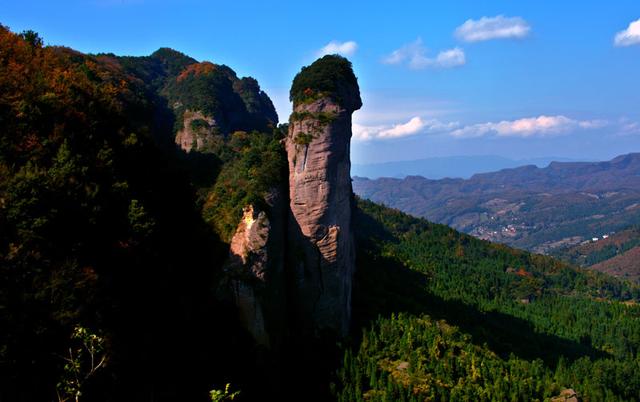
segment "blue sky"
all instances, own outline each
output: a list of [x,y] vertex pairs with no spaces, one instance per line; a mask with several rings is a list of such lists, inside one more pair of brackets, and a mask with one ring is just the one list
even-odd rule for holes
[[341,52],[351,59],[360,82],[364,105],[354,116],[353,162],[366,163],[452,155],[499,155],[514,158],[553,156],[581,159],[607,159],[621,153],[640,152],[640,0],[585,1],[458,1],[454,2],[292,1],[227,1],[160,0],[4,1],[0,10],[0,22],[18,32],[28,28],[39,32],[47,44],[69,46],[85,52],[108,52],[131,55],[146,55],[163,46],[173,47],[198,59],[227,64],[243,76],[254,76],[275,102],[282,121],[287,119],[290,108],[287,95],[292,78],[302,65],[310,64],[328,45],[327,51]]

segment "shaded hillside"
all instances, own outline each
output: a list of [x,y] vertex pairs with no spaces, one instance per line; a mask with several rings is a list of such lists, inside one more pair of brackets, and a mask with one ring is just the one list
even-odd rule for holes
[[[639,290],[600,273],[579,270],[553,259],[478,240],[441,225],[433,224],[366,201],[360,201],[355,224],[358,243],[358,268],[354,293],[354,311],[364,332],[360,341],[347,350],[339,376],[339,400],[460,400],[547,400],[567,389],[574,389],[583,400],[629,401],[638,399],[639,384],[637,375],[640,340],[640,308],[619,302],[640,296]],[[602,297],[619,301],[602,302]]]
[[[74,397],[81,391],[83,400],[206,400],[209,390],[231,381],[242,387],[246,378],[252,379],[257,360],[251,339],[237,325],[233,309],[214,300],[215,280],[227,255],[227,247],[219,238],[224,231],[203,217],[200,199],[225,191],[224,201],[203,212],[237,222],[241,217],[243,199],[261,197],[270,180],[278,180],[277,167],[270,169],[268,160],[280,160],[268,152],[269,144],[280,144],[274,133],[243,133],[225,136],[217,154],[203,155],[176,153],[173,109],[167,107],[167,99],[158,91],[180,71],[193,65],[194,60],[167,48],[143,58],[120,58],[110,55],[91,56],[63,47],[42,47],[42,41],[33,31],[17,35],[0,26],[0,329],[0,400],[48,400]],[[246,81],[235,96],[257,91],[257,84]],[[200,94],[224,102],[209,86]],[[196,179],[198,168],[207,176],[206,186]],[[258,165],[268,177],[264,179],[253,173]],[[105,361],[94,373],[91,362]],[[275,117],[267,112],[264,122]],[[97,355],[89,360],[88,349]]]
[[263,92],[255,79],[250,77],[239,78],[230,67],[209,62],[200,62],[177,51],[167,48],[161,48],[149,56],[138,57],[107,55],[97,55],[101,61],[118,63],[130,74],[140,79],[154,91],[162,95],[176,116],[176,131],[183,128],[185,112],[189,111],[201,113],[212,120],[211,128],[219,134],[227,134],[240,130],[269,131],[277,126],[278,117],[270,98]]
[[605,235],[595,240],[588,240],[579,245],[561,249],[554,253],[557,258],[582,266],[634,281],[640,280],[640,229],[633,227],[613,234]]
[[582,162],[552,163],[546,168],[528,166],[491,173],[478,174],[467,180],[459,179],[430,180],[414,176],[403,179],[381,179],[373,180],[354,178],[354,191],[361,196],[437,222],[446,224],[477,237],[539,252],[546,252],[570,244],[575,244],[610,231],[616,231],[640,221],[640,154],[630,154],[618,157],[608,162]]

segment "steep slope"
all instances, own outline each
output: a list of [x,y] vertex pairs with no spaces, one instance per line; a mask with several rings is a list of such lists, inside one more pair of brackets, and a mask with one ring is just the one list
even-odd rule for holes
[[609,259],[593,265],[589,268],[615,276],[631,280],[637,282],[640,278],[640,246],[636,246],[625,252]]
[[608,162],[585,163],[551,163],[546,169],[528,166],[491,173],[478,174],[467,180],[457,179],[427,180],[421,177],[408,177],[404,179],[385,179],[371,180],[354,178],[354,191],[361,196],[437,222],[444,223],[477,237],[539,252],[547,253],[555,249],[580,242],[611,231],[617,231],[640,220],[640,154],[631,154],[618,157]]
[[[0,27],[0,328],[0,400],[50,400],[58,398],[75,399],[81,392],[83,400],[204,400],[212,386],[223,386],[230,377],[237,384],[252,376],[256,363],[251,340],[238,325],[233,309],[214,300],[214,280],[227,256],[227,248],[213,228],[205,223],[196,193],[194,168],[203,168],[214,193],[218,171],[225,175],[225,185],[238,187],[237,179],[250,174],[245,170],[255,164],[265,168],[265,175],[270,175],[268,145],[280,141],[271,134],[243,134],[224,139],[223,155],[187,156],[174,152],[174,112],[160,92],[170,78],[196,61],[166,48],[146,58],[119,58],[112,55],[86,55],[67,48],[42,46],[42,40],[33,32],[16,35]],[[230,201],[262,195],[270,180],[252,174],[252,181],[241,186],[243,193],[229,195]],[[217,216],[232,215],[237,225],[243,206],[216,205]],[[237,91],[257,92],[257,86],[245,81]],[[96,370],[90,369],[93,360],[105,362]],[[227,165],[233,165],[236,176],[229,178]],[[275,117],[267,112],[263,122]]]
[[553,259],[478,240],[441,225],[433,224],[366,201],[360,201],[354,225],[358,249],[354,296],[354,316],[365,331],[360,341],[346,351],[339,374],[339,400],[481,400],[547,400],[570,388],[585,400],[637,401],[640,385],[637,376],[640,341],[640,308],[628,300],[639,300],[639,289],[598,273],[578,270]]
[[159,100],[169,106],[173,113],[175,121],[175,141],[184,151],[198,150],[202,152],[214,152],[218,150],[224,138],[235,131],[257,131],[268,132],[277,126],[278,117],[270,98],[261,90],[257,81],[250,77],[239,78],[230,67],[209,62],[200,62],[172,49],[162,48],[149,56],[137,57],[124,56],[120,57],[110,54],[98,56],[102,60],[120,64],[130,74],[142,80],[153,95],[158,94],[163,98]]

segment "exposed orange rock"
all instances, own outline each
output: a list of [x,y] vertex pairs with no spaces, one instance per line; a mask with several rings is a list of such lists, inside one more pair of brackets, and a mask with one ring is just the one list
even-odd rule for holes
[[269,348],[279,348],[283,336],[285,316],[284,299],[285,294],[284,273],[284,229],[286,220],[285,209],[280,190],[274,189],[265,198],[268,214],[250,205],[244,208],[243,216],[230,243],[229,257],[224,267],[227,284],[222,290],[223,294],[236,305],[240,320],[244,326],[258,343]]

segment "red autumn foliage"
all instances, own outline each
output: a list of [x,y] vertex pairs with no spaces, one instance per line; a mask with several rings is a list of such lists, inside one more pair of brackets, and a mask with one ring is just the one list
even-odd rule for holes
[[214,71],[217,67],[216,65],[210,62],[200,62],[202,63],[197,63],[189,65],[177,77],[177,81],[180,82],[187,78],[188,76],[192,75],[196,76],[209,74]]

